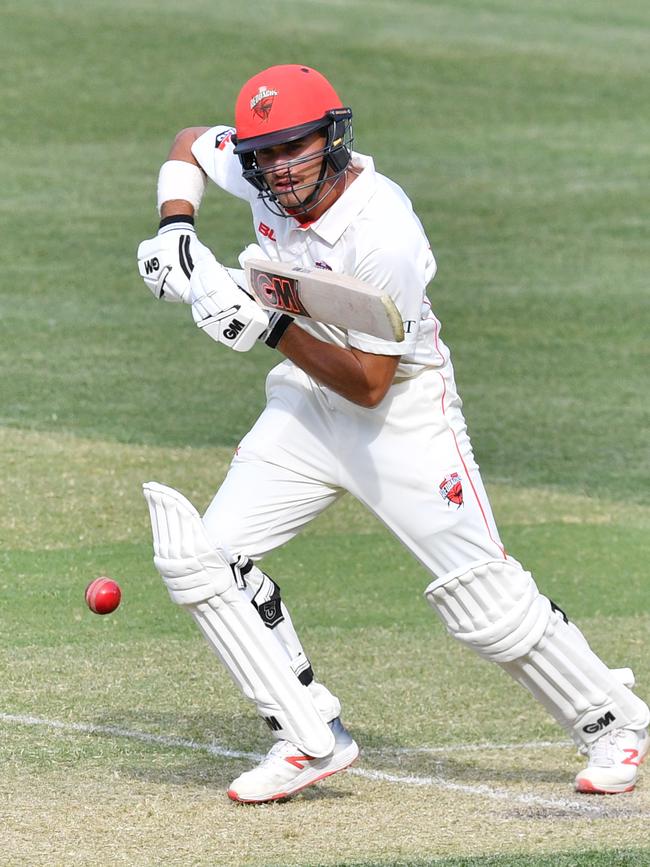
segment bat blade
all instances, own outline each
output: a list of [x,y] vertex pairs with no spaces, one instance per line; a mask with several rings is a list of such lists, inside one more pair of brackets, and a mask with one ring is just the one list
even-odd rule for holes
[[366,282],[356,278],[317,268],[307,269],[284,263],[258,259],[249,259],[245,264],[246,279],[250,290],[264,308],[281,311],[293,316],[306,318],[350,330],[358,331],[391,341],[400,341],[404,339],[403,323],[398,310],[390,296]]

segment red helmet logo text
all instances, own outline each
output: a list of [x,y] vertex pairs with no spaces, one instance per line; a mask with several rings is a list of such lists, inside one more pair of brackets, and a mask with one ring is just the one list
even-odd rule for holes
[[268,120],[273,104],[274,99],[278,94],[277,90],[264,86],[260,86],[258,93],[250,100],[250,106],[251,110],[256,116],[265,121]]

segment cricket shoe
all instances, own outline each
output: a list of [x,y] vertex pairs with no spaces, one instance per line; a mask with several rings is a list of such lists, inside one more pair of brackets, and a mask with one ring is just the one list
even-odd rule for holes
[[261,763],[255,768],[244,773],[234,780],[227,793],[232,800],[245,803],[261,803],[286,798],[315,783],[351,765],[359,755],[359,748],[338,717],[328,724],[335,736],[335,745],[333,751],[323,758],[317,758],[307,755],[295,745],[285,740],[281,740],[275,743]]
[[599,794],[613,794],[631,791],[635,787],[639,767],[650,750],[650,737],[647,730],[636,731],[631,729],[620,728],[605,733],[588,747],[589,762],[586,768],[577,775],[575,783],[577,792]]

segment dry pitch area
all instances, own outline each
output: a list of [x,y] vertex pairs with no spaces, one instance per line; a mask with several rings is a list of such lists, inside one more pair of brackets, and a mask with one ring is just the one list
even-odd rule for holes
[[[161,748],[161,755],[146,760],[149,771],[145,779],[106,771],[98,761],[78,773],[54,768],[25,775],[20,767],[10,768],[3,780],[3,789],[11,791],[3,825],[3,863],[116,864],[341,864],[357,861],[416,859],[428,855],[539,852],[634,846],[647,844],[648,788],[624,799],[588,802],[572,797],[558,797],[575,765],[558,748],[534,747],[516,751],[486,749],[479,754],[458,750],[441,760],[419,756],[411,783],[400,768],[392,782],[369,779],[370,769],[394,765],[394,757],[365,756],[357,770],[312,789],[290,803],[250,808],[230,805],[219,790],[242,765],[238,760],[185,760],[190,767],[171,775],[167,768],[169,751]],[[32,745],[73,735],[50,732],[31,733]]]
[[[499,674],[450,642],[419,599],[421,575],[412,601],[418,617],[408,626],[359,622],[357,630],[340,633],[307,620],[306,641],[345,701],[347,722],[364,748],[358,765],[286,803],[255,807],[233,806],[223,794],[231,778],[255,761],[268,743],[253,712],[244,707],[187,620],[168,604],[148,561],[148,526],[138,487],[145,471],[171,482],[191,475],[197,451],[122,446],[61,436],[2,430],[2,448],[10,467],[20,453],[33,456],[22,464],[33,498],[8,485],[12,508],[0,525],[5,548],[34,549],[34,561],[17,579],[23,583],[23,622],[2,652],[4,702],[0,716],[2,864],[141,864],[317,865],[422,863],[438,857],[518,853],[550,853],[647,846],[650,788],[646,778],[633,794],[612,798],[575,796],[570,784],[582,761],[538,708]],[[614,532],[616,519],[605,504],[538,491],[511,491],[494,486],[490,493],[505,526],[516,519],[532,527],[552,518]],[[125,601],[116,615],[98,619],[84,609],[85,549],[109,567],[123,559]],[[352,503],[345,501],[306,534],[299,561],[321,540],[354,536],[359,547],[386,535]],[[590,618],[584,626],[591,634],[607,621],[617,629],[604,649],[634,664],[643,658],[650,618]],[[222,473],[229,456],[226,450],[203,451],[203,457]],[[624,517],[627,525],[647,526],[647,510],[636,508]],[[58,493],[45,480],[47,466],[60,468]],[[86,515],[82,540],[75,516]],[[210,491],[189,491],[199,503]],[[336,604],[347,595],[332,587]],[[15,590],[4,574],[3,592]]]
[[[647,785],[627,797],[602,799],[580,798],[569,793],[568,780],[579,766],[566,748],[542,743],[513,747],[490,745],[477,749],[472,744],[443,751],[367,751],[355,768],[282,804],[246,808],[229,803],[222,792],[230,777],[242,770],[247,760],[220,756],[213,745],[179,741],[171,735],[145,746],[135,731],[112,733],[104,728],[92,735],[64,724],[61,728],[3,717],[3,729],[12,728],[10,738],[30,751],[54,752],[63,739],[68,747],[91,752],[83,768],[43,767],[26,772],[21,762],[11,762],[3,774],[4,864],[230,864],[234,865],[384,863],[434,856],[553,852],[646,845],[650,798]],[[129,770],[111,770],[104,760],[112,748],[130,754]]]

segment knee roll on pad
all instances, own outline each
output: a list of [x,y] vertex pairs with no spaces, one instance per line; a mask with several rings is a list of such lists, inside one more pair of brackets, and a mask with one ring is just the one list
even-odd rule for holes
[[433,582],[425,591],[427,599],[441,617],[450,633],[485,658],[494,661],[535,696],[580,745],[588,744],[610,729],[623,728],[644,729],[650,721],[650,712],[646,704],[627,688],[632,679],[629,669],[611,671],[595,654],[578,628],[544,597],[540,595],[532,576],[514,561],[500,560],[478,564]]
[[151,481],[143,486],[143,492],[149,508],[154,542],[154,563],[162,578],[173,601],[183,605],[202,602],[235,587],[233,571],[224,554],[211,545],[204,526],[196,509],[184,496],[174,489]]
[[523,571],[519,565],[508,561],[490,561],[444,577],[432,583],[425,591],[426,598],[441,617],[449,632],[457,639],[470,646],[483,657],[498,662],[506,662],[525,655],[542,636],[548,622],[551,610],[549,601],[540,595],[530,573]]
[[150,511],[154,540],[154,561],[174,601],[185,606],[232,677],[247,698],[251,699],[277,738],[290,740],[314,758],[330,754],[334,746],[334,736],[320,714],[308,689],[302,685],[291,666],[289,658],[270,630],[266,627],[244,591],[237,586],[237,564],[234,572],[224,553],[213,548],[198,512],[183,495],[171,488],[152,482],[144,485],[144,492]]

